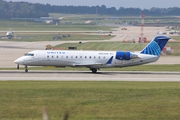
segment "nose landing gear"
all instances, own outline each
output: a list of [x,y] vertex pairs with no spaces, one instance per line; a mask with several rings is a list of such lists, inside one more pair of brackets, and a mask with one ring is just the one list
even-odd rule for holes
[[17,69],[19,69],[19,64],[17,64]]
[[26,74],[28,72],[28,68],[26,64],[25,69]]

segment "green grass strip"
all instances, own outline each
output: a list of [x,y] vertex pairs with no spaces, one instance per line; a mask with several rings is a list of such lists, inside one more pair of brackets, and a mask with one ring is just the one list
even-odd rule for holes
[[30,81],[24,82],[10,81],[8,82],[0,82],[0,118],[4,120],[41,120],[42,118],[41,111],[42,107],[46,108],[50,120],[56,120],[61,118],[66,110],[69,114],[69,120],[121,120],[119,119],[126,120],[176,120],[180,118],[180,83],[154,82],[44,82],[39,81],[35,82]]

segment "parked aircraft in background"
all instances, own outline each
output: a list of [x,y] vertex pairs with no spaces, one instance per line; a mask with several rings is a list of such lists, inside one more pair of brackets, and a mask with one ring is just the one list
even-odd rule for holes
[[7,32],[6,35],[10,40],[13,36],[14,38],[14,34],[12,30],[10,29],[11,30]]
[[28,72],[28,66],[49,66],[64,67],[68,66],[73,67],[85,67],[89,68],[92,72],[93,73],[95,73],[101,68],[124,67],[140,65],[149,63],[154,62],[158,60],[160,56],[160,54],[166,44],[170,38],[165,36],[156,36],[141,52],[135,53],[137,52],[131,52],[125,51],[127,52],[121,51],[92,51],[72,50],[38,50],[32,51],[17,59],[13,62],[19,65],[24,65],[25,67],[25,72]]

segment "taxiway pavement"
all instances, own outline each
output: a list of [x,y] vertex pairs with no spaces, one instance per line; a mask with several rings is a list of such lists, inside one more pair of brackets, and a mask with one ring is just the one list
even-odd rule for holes
[[108,71],[99,71],[99,72],[95,74],[91,73],[91,71],[58,71],[52,70],[54,71],[42,70],[33,70],[26,73],[22,70],[1,70],[0,73],[0,81],[15,81],[13,80],[19,81],[23,80],[24,81],[30,80],[37,81],[146,81],[151,82],[180,82],[180,72],[150,72],[122,71],[112,71],[114,72]]

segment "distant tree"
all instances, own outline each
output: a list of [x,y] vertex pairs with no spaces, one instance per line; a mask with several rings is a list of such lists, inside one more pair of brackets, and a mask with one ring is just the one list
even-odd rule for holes
[[112,15],[138,15],[142,12],[147,15],[158,15],[156,16],[163,15],[180,15],[180,8],[176,7],[168,8],[159,8],[153,7],[150,9],[131,8],[127,8],[121,7],[118,9],[117,9],[114,7],[107,8],[105,5],[99,6],[90,6],[92,7],[86,6],[60,6],[47,4],[43,4],[35,3],[36,4],[25,2],[11,2],[13,1],[8,2],[4,0],[0,0],[0,18],[4,18],[21,17],[27,18],[42,17],[42,16],[47,17],[48,15],[48,13],[57,13],[76,14],[98,14],[103,15],[107,14]]
[[48,16],[48,13],[43,11],[42,8],[43,5],[41,4],[34,4],[26,2],[11,2],[13,1],[8,2],[1,0],[0,1],[0,18],[11,18],[16,17],[14,18],[19,17],[30,18],[35,17]]

